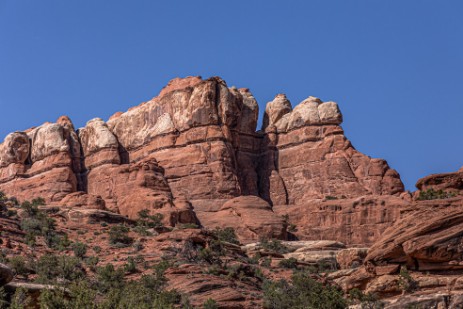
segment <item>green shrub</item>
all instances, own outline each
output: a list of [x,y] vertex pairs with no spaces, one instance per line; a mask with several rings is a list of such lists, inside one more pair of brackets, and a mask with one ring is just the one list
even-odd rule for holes
[[53,242],[54,248],[60,251],[64,251],[65,250],[72,244],[70,240],[69,239],[67,234],[62,234],[64,235],[56,235],[53,240]]
[[31,308],[29,307],[34,304],[26,289],[22,287],[16,289],[15,292],[12,297],[9,309],[18,309]]
[[369,293],[365,294],[360,290],[356,288],[353,289],[348,292],[348,295],[351,305],[360,305],[361,309],[380,309],[384,308],[385,304],[381,301],[379,299],[377,295],[372,293]]
[[109,241],[111,245],[119,247],[126,247],[132,244],[133,240],[133,238],[129,237],[128,232],[129,232],[129,228],[125,226],[121,225],[115,225],[117,226],[112,226],[109,232]]
[[70,300],[68,304],[73,304],[65,308],[81,309],[80,308],[92,309],[97,308],[96,299],[97,293],[87,281],[79,280],[74,282],[68,287]]
[[9,259],[9,266],[15,271],[16,275],[23,276],[26,280],[31,273],[32,273],[31,269],[26,260],[23,256],[14,256]]
[[250,257],[244,258],[244,262],[245,261],[250,264],[258,264],[260,259],[261,259],[261,255],[258,251],[254,256]]
[[234,244],[240,244],[235,233],[234,229],[230,227],[227,227],[222,229],[218,228],[217,228],[212,232],[215,237],[220,241],[222,241]]
[[[221,266],[220,268],[218,265],[212,265],[205,270],[205,272],[203,269],[203,273],[210,274],[216,276],[221,276],[219,275],[224,274],[224,271]],[[230,275],[230,272],[229,273]]]
[[424,191],[420,191],[419,195],[418,200],[426,200],[445,199],[457,196],[455,195],[457,194],[453,192],[449,192],[441,190],[437,190],[437,191],[431,188],[429,189]]
[[[0,309],[5,309],[9,307],[8,296],[8,295],[3,287],[0,287]],[[1,195],[1,191],[0,193]]]
[[[82,308],[95,309],[129,308],[146,309],[158,308],[169,309],[178,308],[182,297],[175,291],[167,291],[156,289],[160,284],[153,284],[154,277],[150,276],[143,276],[140,280],[127,282],[123,280],[106,291],[97,294],[88,281],[77,281],[72,283],[66,290],[62,289],[54,289],[44,290],[39,298],[39,302],[40,308],[47,309],[59,309],[63,308],[78,309]],[[188,300],[184,298],[183,303],[189,304]],[[192,308],[190,306],[183,308]]]
[[177,226],[180,229],[198,229],[200,228],[197,224],[193,223],[184,223],[186,224],[181,224]]
[[156,228],[154,229],[163,228],[164,226],[162,222],[162,221],[164,217],[162,214],[158,213],[151,215],[149,214],[149,210],[145,209],[138,212],[139,219],[137,221],[137,226],[142,226],[148,228]]
[[189,262],[194,262],[198,260],[199,258],[199,252],[197,248],[194,243],[190,240],[186,240],[188,241],[185,241],[181,250],[180,251],[180,257],[184,259]]
[[45,204],[43,198],[36,198],[32,202],[26,201],[21,204],[21,209],[23,210],[24,216],[20,224],[21,228],[26,234],[26,243],[31,246],[35,245],[37,236],[43,236],[48,247],[56,249],[63,250],[69,243],[66,235],[62,236],[55,231],[56,225],[54,218],[49,218],[45,212],[38,210],[38,206]]
[[101,247],[99,246],[95,246],[92,248],[94,252],[98,254],[99,253],[101,252]]
[[39,210],[38,209],[38,205],[34,204],[34,205],[32,204],[28,201],[24,201],[21,205],[20,207],[24,212],[26,216],[30,217],[34,217],[38,214]]
[[266,257],[268,258],[264,258],[261,262],[260,264],[262,267],[266,267],[267,268],[271,266],[272,260],[273,259]]
[[90,256],[86,258],[85,257],[85,262],[88,267],[89,267],[91,271],[95,272],[96,271],[96,267],[99,262],[99,257],[95,256]]
[[[6,253],[4,249],[0,249],[0,263],[8,264],[9,260],[7,257]],[[0,231],[0,235],[1,237],[1,232]],[[1,238],[0,239],[1,241]]]
[[328,309],[347,308],[347,302],[343,297],[343,293],[335,287],[328,285],[325,286],[311,278],[307,275],[302,273],[297,273],[292,276],[290,283],[284,280],[276,281],[266,281],[263,286],[264,296],[264,308],[284,309],[297,308],[311,308]]
[[141,236],[153,236],[153,233],[150,232],[146,226],[137,226],[132,229],[132,230]]
[[98,308],[96,301],[96,292],[92,289],[90,287],[89,283],[85,281],[75,281],[66,290],[61,288],[50,289],[46,289],[41,292],[39,299],[40,308],[47,309],[59,309],[63,308],[76,309],[84,308],[89,309],[94,309]]
[[210,264],[221,264],[221,261],[217,253],[209,248],[203,248],[199,250],[198,258]]
[[262,239],[259,244],[262,248],[271,252],[282,254],[289,252],[289,248],[282,244],[283,243],[279,240],[275,239],[270,240],[266,239]]
[[159,308],[172,309],[179,306],[175,306],[180,303],[181,297],[176,291],[160,291],[154,290],[149,287],[144,285],[144,283],[141,279],[140,281],[132,281],[127,283],[119,289],[114,289],[106,293],[104,301],[101,303],[100,308],[131,308],[144,309]]
[[76,242],[71,245],[74,255],[79,258],[84,258],[87,251],[87,245],[81,242]]
[[128,257],[127,262],[124,266],[124,269],[126,273],[132,274],[136,272],[137,272],[137,266],[135,261],[134,258],[130,257]]
[[43,230],[47,229],[49,228],[48,223],[48,221],[46,221],[33,217],[31,218],[26,218],[22,220],[20,225],[22,230],[27,233],[29,233],[35,236],[40,236],[43,234]]
[[152,278],[148,277],[145,277],[145,280],[152,279],[150,284],[149,284],[151,288],[158,290],[160,290],[166,284],[167,280],[165,276],[165,272],[171,265],[172,264],[167,261],[160,261],[160,262],[153,266],[153,271]]
[[69,301],[64,288],[57,288],[53,289],[46,289],[42,290],[40,294],[39,299],[40,308],[47,309],[69,308]]
[[228,278],[232,278],[240,280],[240,281],[247,277],[247,275],[253,276],[254,274],[252,270],[252,274],[249,270],[251,269],[247,269],[241,264],[235,264],[226,268],[227,272],[228,272],[227,276]]
[[100,292],[107,292],[111,289],[117,288],[121,288],[123,286],[124,272],[122,269],[115,269],[113,265],[109,263],[102,267],[97,268],[97,285]]
[[287,231],[291,233],[294,233],[298,231],[297,226],[297,225],[290,223],[289,225],[288,223]]
[[402,266],[400,270],[398,284],[400,289],[404,292],[411,292],[415,291],[418,287],[418,285],[416,281],[412,278],[408,271],[406,266]]
[[36,281],[39,283],[43,283],[47,284],[51,283],[55,284],[58,282],[74,281],[85,277],[85,273],[79,258],[63,255],[44,254],[39,260],[35,262],[34,267],[35,272],[37,275]]
[[45,200],[41,197],[37,197],[39,198],[36,198],[31,201],[31,205],[36,207],[38,206],[42,206],[46,205]]
[[297,269],[298,267],[297,259],[296,259],[292,257],[288,259],[284,259],[280,260],[279,265],[280,267],[284,268],[293,269]]
[[203,305],[203,309],[217,309],[219,308],[216,301],[210,298],[206,300]]
[[32,247],[34,247],[36,244],[36,237],[33,233],[27,232],[29,233],[26,233],[24,240],[26,244]]

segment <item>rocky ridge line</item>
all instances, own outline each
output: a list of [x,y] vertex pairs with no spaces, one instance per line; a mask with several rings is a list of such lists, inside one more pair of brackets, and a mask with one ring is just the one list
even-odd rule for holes
[[337,104],[309,97],[294,108],[285,96],[280,94],[267,104],[262,131],[257,132],[258,104],[248,89],[229,88],[223,80],[217,77],[203,80],[198,76],[171,80],[157,97],[123,113],[116,113],[106,122],[98,118],[90,120],[84,128],[76,130],[68,117],[60,117],[56,123],[47,123],[27,131],[10,133],[0,145],[0,190],[21,200],[42,196],[51,205],[77,205],[81,207],[107,209],[132,218],[142,209],[163,213],[167,224],[173,226],[179,223],[199,223],[207,227],[222,226],[227,223],[240,230],[239,236],[244,242],[264,237],[287,239],[285,214],[299,229],[291,236],[301,239],[334,239],[350,244],[371,244],[389,224],[395,220],[404,204],[404,187],[397,172],[389,167],[386,161],[368,157],[355,150],[341,128],[342,116]]

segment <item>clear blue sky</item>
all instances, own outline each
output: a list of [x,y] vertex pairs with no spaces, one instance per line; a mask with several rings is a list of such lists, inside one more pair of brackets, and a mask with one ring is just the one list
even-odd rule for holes
[[413,190],[417,179],[431,173],[454,171],[463,165],[462,119],[463,111],[463,1],[407,0],[269,1],[125,1],[0,0],[0,140],[9,132],[56,120],[61,114],[69,115],[78,128],[94,116],[106,119],[116,111],[123,111],[152,97],[173,77],[190,75],[221,76],[231,86],[251,88],[263,111],[266,103],[278,93],[286,93],[294,105],[310,95],[338,102],[345,117],[344,127],[347,136],[357,149],[373,157],[385,158],[400,174],[408,189]]

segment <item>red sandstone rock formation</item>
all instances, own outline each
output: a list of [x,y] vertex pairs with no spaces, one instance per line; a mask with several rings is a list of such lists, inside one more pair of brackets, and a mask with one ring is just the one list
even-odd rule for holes
[[462,172],[430,175],[417,181],[417,188],[424,190],[442,191],[433,195],[425,195],[412,202],[409,206],[402,209],[399,220],[392,226],[384,231],[383,235],[371,247],[365,260],[371,267],[388,264],[405,265],[410,269],[425,271],[463,269],[463,241],[461,234],[463,227],[463,199]]
[[[263,130],[256,132],[258,104],[248,89],[229,88],[224,81],[216,77],[205,80],[197,77],[173,80],[154,98],[122,113],[117,113],[106,122],[100,119],[90,120],[85,127],[76,131],[68,117],[61,117],[55,124],[48,123],[26,132],[16,132],[8,135],[0,146],[0,190],[21,200],[41,196],[54,205],[75,205],[79,207],[107,209],[135,219],[141,209],[162,213],[167,224],[199,222],[207,227],[226,225],[236,228],[240,239],[250,241],[263,236],[286,238],[285,226],[289,223],[297,226],[295,236],[301,239],[335,239],[351,244],[368,244],[377,239],[383,230],[397,218],[399,209],[409,203],[398,197],[404,190],[397,171],[390,169],[385,160],[369,158],[355,150],[341,128],[342,116],[337,104],[309,97],[294,108],[284,95],[278,95],[266,108]],[[289,222],[282,219],[281,215],[288,215]]]
[[430,189],[436,190],[440,190],[459,191],[463,190],[463,167],[457,172],[451,173],[435,174],[427,176],[419,180],[416,185],[417,188],[422,191]]
[[463,200],[460,196],[443,200],[421,201],[415,203],[402,213],[402,218],[384,232],[383,236],[371,247],[366,258],[366,262],[376,265],[393,264],[407,265],[409,269],[424,271],[429,270],[463,269],[463,241],[461,234],[463,227]]
[[[463,202],[460,172],[431,175],[419,180],[417,187],[426,191],[430,190],[435,193],[422,195],[418,191],[417,198],[401,209],[398,220],[386,230],[369,249],[363,266],[344,274],[339,274],[332,279],[346,291],[353,288],[358,288],[378,295],[389,303],[388,308],[401,308],[413,305],[431,307],[439,305],[443,308],[456,308],[461,305],[461,298],[463,294],[463,286],[460,282],[463,265],[463,242],[462,238],[463,222]],[[405,280],[413,281],[414,288],[404,291],[399,284]],[[406,267],[409,279],[404,279],[398,272],[402,267]],[[403,296],[404,292],[412,295]]]
[[280,214],[289,216],[289,222],[298,226],[297,238],[314,240],[333,239],[350,244],[368,244],[374,242],[381,234],[398,216],[398,211],[408,203],[397,196],[403,191],[403,185],[397,172],[389,168],[385,160],[372,159],[355,150],[339,125],[342,121],[342,116],[336,103],[332,102],[325,102],[313,97],[308,98],[292,109],[291,104],[284,95],[277,95],[275,99],[267,105],[264,121],[264,134],[260,164],[260,195],[272,202],[274,211]]
[[[18,132],[12,133],[6,137],[4,143],[0,145],[0,189],[10,195],[22,200],[37,197],[43,197],[49,202],[58,202],[68,194],[76,191],[78,187],[76,173],[73,169],[74,165],[73,145],[67,137],[77,137],[71,133],[69,128],[57,123],[53,124],[46,123],[27,132]],[[79,143],[76,139],[72,142]]]
[[224,226],[233,227],[241,242],[245,243],[258,240],[261,238],[274,239],[272,238],[282,239],[286,239],[286,224],[283,217],[275,215],[271,207],[267,202],[256,196],[242,196],[230,200],[223,204],[219,211],[201,214],[200,220],[203,225],[212,228],[221,228]]

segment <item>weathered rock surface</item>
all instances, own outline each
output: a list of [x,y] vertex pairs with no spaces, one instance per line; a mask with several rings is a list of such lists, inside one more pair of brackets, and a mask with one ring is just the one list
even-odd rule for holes
[[[171,283],[170,282],[169,288],[180,290],[190,295],[192,304],[199,307],[204,303],[204,301],[210,298],[215,300],[221,304],[221,308],[242,308],[251,307],[247,294],[251,291],[256,290],[254,286],[245,283],[241,283],[231,285],[230,280],[210,275],[204,274],[201,268],[196,265],[191,265],[185,264],[174,270],[169,271],[167,275]],[[189,281],[184,280],[185,274],[189,275]]]
[[77,146],[76,134],[71,132],[73,128],[65,124],[47,123],[26,132],[16,132],[7,136],[4,143],[0,145],[1,154],[0,169],[0,190],[21,200],[37,197],[43,197],[48,202],[59,201],[68,194],[78,190],[78,182],[75,169],[77,164],[74,159],[81,154],[75,153]]
[[404,296],[396,299],[386,304],[385,308],[390,309],[415,308],[425,308],[454,309],[461,308],[463,301],[463,293],[450,293],[438,292],[438,293],[419,295],[414,295]]
[[403,185],[396,171],[391,169],[383,159],[372,159],[356,151],[345,137],[342,129],[339,125],[342,121],[342,116],[336,103],[332,102],[322,103],[319,99],[310,97],[299,104],[291,111],[290,104],[284,96],[278,95],[273,102],[269,102],[266,117],[268,124],[264,123],[265,136],[262,144],[263,157],[261,161],[265,182],[261,183],[260,192],[263,197],[269,199],[274,205],[285,204],[303,204],[306,200],[311,199],[330,197],[356,197],[369,194],[391,195],[403,192]]
[[[385,160],[369,158],[355,150],[341,128],[342,115],[337,104],[310,97],[293,108],[285,95],[279,95],[266,106],[263,130],[257,132],[258,104],[248,89],[229,88],[222,79],[215,77],[205,80],[197,76],[173,80],[154,98],[122,113],[116,113],[106,122],[98,118],[90,120],[85,127],[76,131],[68,117],[63,116],[55,123],[47,123],[24,132],[16,132],[8,135],[0,146],[0,190],[21,200],[42,196],[49,203],[87,208],[106,209],[135,219],[139,210],[148,209],[153,213],[163,213],[166,224],[174,226],[178,223],[197,223],[197,216],[203,226],[216,226],[225,222],[220,216],[229,217],[229,225],[237,228],[240,240],[253,241],[264,236],[287,238],[281,216],[287,213],[290,223],[297,225],[298,231],[295,236],[301,239],[334,239],[350,244],[369,244],[376,240],[380,233],[398,217],[398,211],[406,202],[398,197],[403,191],[403,185],[396,171],[390,168]],[[248,196],[255,196],[256,205],[252,205]],[[356,202],[360,196],[371,202]],[[338,198],[336,202],[324,200]],[[257,198],[267,201],[266,205]]]
[[368,248],[348,248],[338,251],[336,254],[336,259],[338,264],[341,269],[351,269],[359,267],[362,265],[365,258],[366,257]]
[[99,196],[91,195],[81,191],[79,191],[66,195],[58,204],[59,206],[73,208],[81,208],[81,207],[89,209],[97,209],[104,210],[106,209],[105,205],[105,201]]
[[295,259],[300,264],[305,266],[310,265],[328,267],[332,269],[337,269],[337,264],[336,255],[341,252],[346,248],[345,244],[335,241],[323,240],[325,241],[282,241],[279,243],[281,247],[279,252],[272,251],[260,242],[246,244],[240,248],[249,255],[255,256],[257,253],[262,256],[272,256],[278,261],[282,259]]
[[297,225],[297,230],[293,233],[298,239],[315,240],[337,240],[350,245],[362,245],[372,243],[380,237],[385,229],[389,227],[399,216],[400,209],[405,207],[410,203],[396,196],[374,195],[368,195],[362,197],[350,199],[321,199],[309,200],[305,203],[289,205],[277,205],[273,207],[274,212],[282,216],[287,215],[289,223]]
[[0,287],[6,284],[12,280],[14,276],[13,270],[9,267],[8,266],[1,263],[0,264]]
[[421,179],[416,183],[416,187],[420,190],[424,191],[429,189],[440,190],[459,191],[463,190],[463,168],[457,172],[451,173],[435,174],[427,176]]
[[416,203],[404,212],[401,219],[384,232],[383,236],[371,247],[366,258],[366,262],[376,265],[391,264],[398,264],[407,265],[408,268],[423,271],[430,270],[463,269],[463,261],[462,257],[463,247],[461,234],[463,229],[462,199],[458,197],[443,200],[423,201]]
[[286,224],[283,218],[274,214],[271,207],[267,202],[256,196],[242,196],[230,200],[224,203],[220,210],[215,212],[197,212],[198,217],[203,225],[212,228],[219,228],[232,227],[240,240],[243,242],[249,242],[258,240],[261,238],[274,239],[272,238],[282,239],[286,239]]
[[[422,308],[460,308],[463,303],[463,292],[462,277],[463,261],[462,257],[463,249],[462,237],[463,223],[463,200],[460,189],[458,173],[448,173],[428,176],[418,181],[417,187],[424,191],[430,190],[434,192],[442,190],[439,194],[424,195],[402,208],[397,221],[390,227],[384,231],[382,236],[371,246],[364,260],[364,265],[347,274],[333,277],[334,282],[347,291],[353,288],[359,288],[367,292],[376,294],[386,301],[386,308],[403,308],[411,306],[416,306]],[[443,194],[452,191],[451,195]]]

